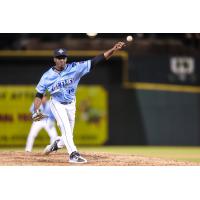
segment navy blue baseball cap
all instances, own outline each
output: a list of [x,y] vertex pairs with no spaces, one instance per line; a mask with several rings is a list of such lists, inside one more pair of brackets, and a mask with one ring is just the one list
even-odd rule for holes
[[60,48],[59,49],[55,49],[54,52],[54,57],[67,57],[67,54],[66,49]]

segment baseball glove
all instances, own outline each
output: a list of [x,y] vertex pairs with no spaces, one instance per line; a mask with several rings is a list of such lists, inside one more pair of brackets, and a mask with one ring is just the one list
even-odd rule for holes
[[44,114],[39,110],[37,110],[34,114],[33,112],[32,119],[34,121],[39,121],[43,119],[48,117],[48,116]]

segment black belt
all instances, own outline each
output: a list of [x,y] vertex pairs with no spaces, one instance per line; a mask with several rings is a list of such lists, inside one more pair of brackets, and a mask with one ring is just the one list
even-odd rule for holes
[[61,104],[66,105],[73,103],[71,102],[73,101],[69,102],[60,102]]

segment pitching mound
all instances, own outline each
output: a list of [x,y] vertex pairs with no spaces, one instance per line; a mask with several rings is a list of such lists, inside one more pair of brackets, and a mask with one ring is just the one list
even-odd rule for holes
[[[94,153],[82,152],[82,156],[84,156],[89,162],[81,165],[88,166],[195,166],[200,164],[196,163],[188,162],[182,162],[173,160],[169,160],[158,158],[147,157],[143,156],[128,154],[124,154],[102,153],[96,152]],[[28,153],[17,151],[6,151],[0,153],[0,166],[20,166],[24,165],[29,166],[72,166],[78,164],[72,164],[68,163],[68,157],[65,153],[61,152],[54,152],[47,156],[43,155],[41,152],[33,153]]]

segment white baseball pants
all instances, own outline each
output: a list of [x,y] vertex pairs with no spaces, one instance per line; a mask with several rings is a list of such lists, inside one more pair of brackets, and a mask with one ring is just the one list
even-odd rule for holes
[[58,147],[59,148],[63,148],[65,145],[69,154],[70,154],[75,151],[77,151],[77,149],[74,143],[73,138],[73,132],[75,120],[76,105],[75,101],[70,104],[65,105],[53,99],[51,99],[50,103],[50,107],[53,114],[56,119],[58,125],[61,131],[62,136],[59,138]]
[[48,134],[50,138],[50,142],[53,142],[57,137],[57,132],[56,130],[54,121],[47,119],[43,119],[43,120],[35,122],[33,122],[28,136],[26,144],[25,151],[31,152],[32,150],[35,139],[37,136],[39,132],[42,128],[44,128]]

